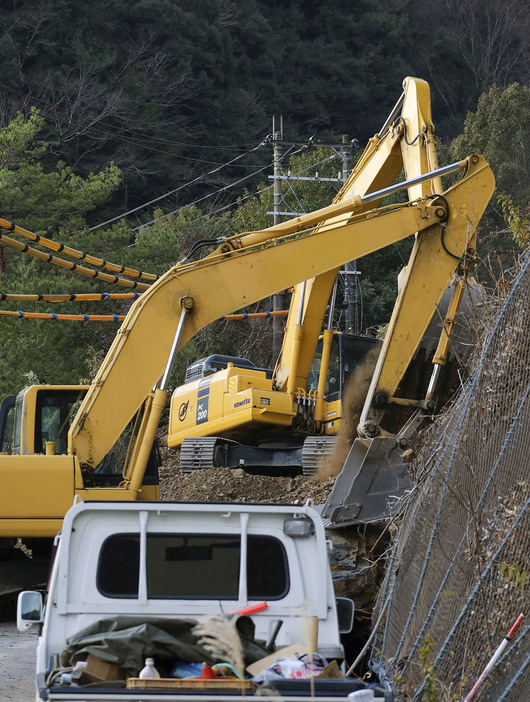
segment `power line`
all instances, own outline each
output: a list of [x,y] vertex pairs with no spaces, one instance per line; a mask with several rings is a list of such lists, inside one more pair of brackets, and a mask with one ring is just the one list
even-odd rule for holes
[[[218,194],[234,187],[251,178],[266,169],[270,167],[271,163],[270,163],[246,176],[218,189],[214,192],[201,197],[194,201],[176,209],[176,210],[166,213],[158,219],[161,219],[174,214],[186,207],[190,207]],[[133,229],[134,232],[141,228],[152,224],[158,220],[154,219]]]
[[[270,185],[241,197],[230,203],[214,210],[211,210],[204,214],[190,221],[192,223],[211,216],[218,214],[227,210],[238,204],[272,189],[274,185]],[[295,175],[298,175],[311,169],[336,157],[337,156],[329,156],[298,171]],[[199,201],[195,201],[186,205],[172,212],[162,215],[159,219],[175,214],[186,207],[196,204]],[[231,184],[200,199],[206,199],[218,194],[221,190],[225,190],[233,184]],[[153,220],[145,224],[137,227],[132,231],[137,231],[143,227],[152,224],[157,220]],[[273,164],[267,164],[261,171]]]
[[[181,190],[198,182],[204,178],[213,174],[232,164],[236,161],[251,153],[252,153],[261,148],[262,144],[260,143],[259,145],[248,151],[239,155],[230,161],[215,168],[178,187],[173,190],[135,208],[90,228],[89,231],[93,231],[119,220],[144,208],[170,196],[173,195]],[[246,180],[267,167],[266,165],[265,167],[247,176],[240,180]],[[150,224],[151,222],[146,223]]]
[[[252,146],[252,143],[248,142],[243,144],[217,145],[194,144],[187,142],[181,142],[174,140],[164,139],[147,134],[144,135],[138,132],[135,133],[131,128],[124,127],[124,130],[132,134],[132,138],[136,136],[139,139],[149,140],[159,144],[163,144],[181,146],[196,149],[221,150],[238,150]],[[107,127],[112,128],[112,126],[102,122]]]
[[[246,156],[262,148],[267,142],[267,138],[260,143],[260,144],[229,161],[201,175],[169,192],[113,218],[90,228],[89,231],[93,231],[127,216],[176,193],[183,189],[196,183],[202,179],[215,173],[228,166],[232,165],[237,161]],[[245,181],[271,166],[271,162],[263,167],[235,182],[227,186],[222,187],[212,193],[206,195],[193,202],[185,206],[191,206],[238,184]],[[142,226],[146,226],[157,220],[152,220],[132,230],[136,231]],[[294,155],[308,147],[305,144],[290,156]],[[287,156],[291,150],[296,145],[292,145],[284,155]],[[168,213],[165,216],[173,214],[179,209]]]
[[[106,131],[99,126],[93,125],[86,128],[87,131],[98,132],[107,136],[109,136],[130,144],[144,148],[156,153],[167,155],[167,149],[158,149],[154,147],[145,145],[127,136]],[[203,164],[212,165],[222,165],[217,161],[211,161],[203,159],[199,159],[179,154],[172,154],[172,158]],[[87,134],[91,138],[95,139],[96,138]],[[103,123],[103,126],[108,126]]]
[[[218,171],[227,166],[232,165],[236,161],[253,152],[263,147],[267,143],[265,138],[259,145],[212,170],[205,173],[171,191],[118,216],[114,218],[90,228],[89,231],[95,230],[129,215],[134,213],[179,191]],[[231,184],[222,187],[192,202],[185,205],[185,207],[191,206],[220,193],[245,181],[256,175],[272,165],[271,162],[261,168]],[[157,221],[154,219],[133,229],[134,232],[144,226],[147,226]],[[174,214],[182,208],[177,209],[163,215],[163,217]],[[290,155],[295,155],[307,147],[305,145]],[[287,156],[294,145],[283,155]]]

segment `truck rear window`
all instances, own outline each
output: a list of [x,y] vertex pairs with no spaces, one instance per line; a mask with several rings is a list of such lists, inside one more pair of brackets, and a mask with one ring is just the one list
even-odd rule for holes
[[[238,599],[240,561],[240,535],[202,535],[147,534],[147,594],[150,599],[172,598],[193,599]],[[276,538],[264,535],[247,535],[247,578],[248,598],[252,600],[271,600],[283,598],[290,589],[286,555],[283,544]],[[116,534],[106,539],[100,551],[97,573],[97,588],[106,597],[119,598],[134,598],[138,596],[140,548],[140,538],[138,534]]]

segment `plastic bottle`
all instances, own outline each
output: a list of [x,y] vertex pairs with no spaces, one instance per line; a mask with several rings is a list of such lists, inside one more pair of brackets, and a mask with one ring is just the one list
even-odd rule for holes
[[364,690],[360,690],[353,692],[348,695],[348,702],[371,702],[375,700],[374,693],[372,689],[368,689]]
[[161,677],[154,665],[154,658],[145,658],[145,667],[139,672],[139,677],[143,679],[157,679]]

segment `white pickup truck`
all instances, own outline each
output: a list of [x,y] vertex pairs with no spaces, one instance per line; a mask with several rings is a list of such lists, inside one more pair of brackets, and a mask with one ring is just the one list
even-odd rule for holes
[[[296,649],[301,653],[312,650],[344,669],[344,654],[339,632],[338,609],[345,620],[342,631],[352,628],[354,604],[349,600],[335,600],[328,560],[328,546],[321,518],[311,506],[286,505],[174,503],[78,502],[66,514],[55,557],[45,605],[39,592],[27,591],[19,596],[17,623],[22,631],[38,623],[36,700],[79,702],[204,702],[240,700],[258,693],[249,681],[241,691],[236,680],[229,687],[216,679],[206,685],[171,682],[175,666],[208,660],[191,629],[216,615],[244,614],[237,623],[247,666],[272,653],[271,663]],[[273,684],[283,700],[347,700],[350,693],[366,688],[360,681],[345,678],[277,681]],[[136,678],[146,656],[153,658],[163,680],[152,682]],[[373,689],[372,700],[392,700],[391,693]]]

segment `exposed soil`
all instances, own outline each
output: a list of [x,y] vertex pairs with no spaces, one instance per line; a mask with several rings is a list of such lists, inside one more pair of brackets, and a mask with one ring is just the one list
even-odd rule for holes
[[304,504],[309,497],[316,504],[324,503],[333,485],[334,479],[330,478],[323,481],[316,477],[308,478],[297,476],[293,478],[283,477],[272,477],[248,474],[242,469],[213,468],[182,476],[175,462],[171,464],[166,463],[160,473],[161,487],[161,497],[162,501],[207,502],[243,502]]
[[167,447],[166,436],[161,434],[158,441],[163,465],[160,470],[161,501],[206,502],[240,502],[304,504],[309,497],[316,505],[325,503],[335,481],[333,477],[326,478],[297,476],[293,478],[252,475],[241,469],[214,468],[181,475],[179,465],[179,451]]

